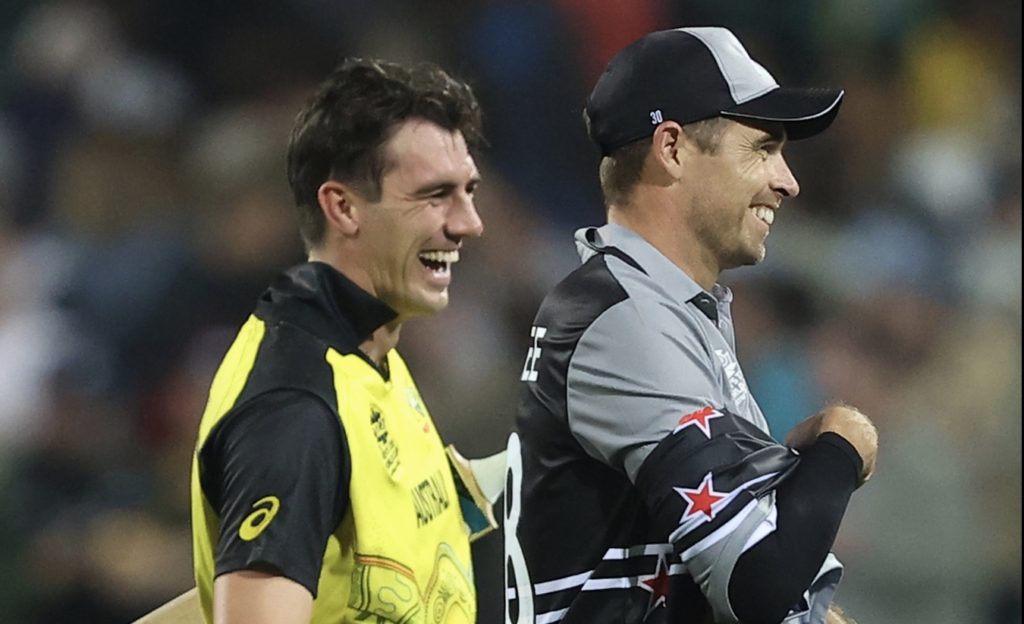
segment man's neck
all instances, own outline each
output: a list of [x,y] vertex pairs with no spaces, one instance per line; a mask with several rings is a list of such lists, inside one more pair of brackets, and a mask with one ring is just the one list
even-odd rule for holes
[[[380,367],[384,367],[386,363],[387,353],[398,345],[401,326],[401,321],[395,320],[376,329],[370,337],[360,345],[359,349],[373,362]],[[343,255],[333,251],[331,247],[324,246],[309,252],[308,260],[326,263],[341,273],[358,286],[372,295],[376,296],[372,289],[370,277],[364,271],[360,271],[346,263]]]
[[608,221],[626,228],[641,236],[695,281],[706,291],[710,292],[719,277],[720,270],[716,261],[700,243],[686,222],[685,217],[664,193],[648,191],[640,186],[633,194],[628,205],[620,206],[610,205],[608,212]]

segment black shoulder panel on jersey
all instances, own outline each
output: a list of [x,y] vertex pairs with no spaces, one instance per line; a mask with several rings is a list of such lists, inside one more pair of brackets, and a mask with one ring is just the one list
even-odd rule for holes
[[[572,327],[562,328],[567,331],[573,328],[582,329],[590,325],[604,310],[627,297],[626,293],[608,268],[606,256],[599,252],[567,276],[546,296],[538,311],[537,321],[556,319],[572,322]],[[614,254],[635,267],[636,262],[627,256]]]
[[[588,531],[599,525],[616,520],[614,514],[643,515],[643,505],[633,490],[627,476],[591,458],[567,428],[567,398],[566,379],[570,359],[583,333],[606,309],[628,298],[627,294],[607,266],[608,256],[597,254],[571,273],[550,292],[541,305],[533,325],[545,332],[536,342],[542,353],[535,361],[536,379],[524,384],[517,414],[517,428],[521,438],[524,481],[521,485],[522,512],[518,533],[534,579],[548,580],[584,570],[592,570],[601,563],[608,544],[592,538]],[[537,609],[560,608],[558,601],[566,597],[562,592],[537,597]],[[623,545],[644,543],[646,535],[631,533],[608,539]],[[581,619],[570,616],[566,621],[609,622],[615,618],[609,619]],[[625,519],[613,526],[639,527],[643,524]],[[554,518],[575,518],[575,522],[550,522]],[[536,504],[538,500],[546,501],[542,508]]]
[[[272,325],[268,324],[254,363],[242,391],[226,415],[216,423],[206,439],[205,446],[255,399],[278,391],[299,392],[310,395],[323,403],[326,408],[336,415],[338,410],[336,393],[331,369],[325,358],[327,346],[314,336],[291,324],[281,322]],[[208,493],[213,491],[206,479],[206,470],[201,470],[200,474],[203,490]]]
[[[279,322],[272,325],[268,324],[254,363],[242,391],[226,415],[216,423],[206,439],[206,446],[256,399],[283,391],[293,394],[297,392],[307,394],[322,402],[329,411],[336,415],[338,410],[336,393],[331,369],[325,358],[327,346],[312,335],[293,325]],[[204,492],[209,496],[217,489],[206,481],[207,470],[200,470],[200,476]]]
[[306,391],[323,400],[333,411],[337,412],[337,401],[331,368],[326,360],[327,344],[299,327],[286,322],[267,324],[266,333],[259,349],[254,367],[235,405],[236,409],[248,400],[273,389],[286,388]]
[[632,267],[646,275],[647,273],[638,262],[622,250],[617,247],[609,245],[601,245],[597,240],[597,228],[590,228],[585,231],[585,236],[587,240],[592,246],[597,247],[598,254],[607,254],[618,258]]
[[[545,334],[538,342],[543,354],[538,363],[536,383],[528,383],[526,392],[550,413],[558,416],[563,423],[566,419],[566,380],[570,359],[583,333],[604,311],[629,296],[609,270],[605,256],[598,253],[562,280],[543,301],[533,324],[545,329]],[[538,406],[528,399],[522,403],[521,410],[536,410]],[[526,424],[520,419],[519,427]]]

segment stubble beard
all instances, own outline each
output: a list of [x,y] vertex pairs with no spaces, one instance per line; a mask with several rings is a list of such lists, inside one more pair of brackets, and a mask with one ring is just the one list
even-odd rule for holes
[[745,266],[753,266],[762,262],[766,256],[765,240],[753,241],[745,226],[747,215],[745,210],[741,215],[739,223],[728,219],[721,213],[716,214],[708,211],[700,211],[694,225],[700,241],[704,241],[706,250],[718,264],[719,271]]

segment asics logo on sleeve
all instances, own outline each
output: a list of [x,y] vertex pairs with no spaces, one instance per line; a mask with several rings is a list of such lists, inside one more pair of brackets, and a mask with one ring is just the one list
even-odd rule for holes
[[238,532],[240,538],[245,541],[251,541],[257,538],[266,529],[276,516],[280,508],[280,502],[278,498],[274,496],[265,496],[252,505],[254,511],[247,516],[242,522]]

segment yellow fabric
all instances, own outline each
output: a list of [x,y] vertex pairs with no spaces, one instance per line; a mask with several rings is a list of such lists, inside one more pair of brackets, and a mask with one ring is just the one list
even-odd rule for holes
[[[386,381],[360,357],[327,350],[326,360],[333,372],[339,415],[344,427],[351,460],[348,513],[327,544],[312,616],[313,624],[341,623],[472,624],[477,618],[469,542],[445,450],[403,360],[395,350],[388,354],[390,381]],[[216,375],[200,429],[197,454],[216,422],[229,410],[243,388],[265,330],[262,322],[252,316],[239,334]],[[198,462],[194,458],[192,484],[196,577],[205,618],[212,620],[213,551],[218,531],[217,519],[202,494],[198,476]]]
[[218,538],[219,522],[216,514],[203,494],[199,478],[198,455],[214,426],[234,404],[242,390],[254,365],[259,346],[265,334],[265,323],[251,315],[239,332],[215,375],[206,407],[201,420],[196,449],[193,455],[191,478],[191,504],[194,570],[200,602],[206,621],[211,623],[214,573],[214,550]]

